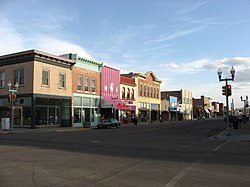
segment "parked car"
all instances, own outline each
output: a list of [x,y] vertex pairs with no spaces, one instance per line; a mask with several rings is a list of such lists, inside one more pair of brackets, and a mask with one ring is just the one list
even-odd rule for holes
[[116,127],[116,128],[120,127],[121,123],[116,119],[115,118],[111,118],[107,120],[105,120],[101,122],[96,126],[99,128],[109,128]]
[[198,120],[205,120],[205,116],[200,115],[199,117],[198,115]]

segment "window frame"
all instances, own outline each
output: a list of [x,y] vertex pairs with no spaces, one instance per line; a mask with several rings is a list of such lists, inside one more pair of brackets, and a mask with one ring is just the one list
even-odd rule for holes
[[[90,92],[90,80],[88,76],[85,76],[85,83],[84,81],[85,85],[84,83],[85,87],[84,85],[84,91],[88,93]],[[87,89],[86,90],[86,88],[87,88]]]
[[[42,72],[42,85],[45,86],[49,86],[50,82],[49,79],[50,81],[50,71],[45,69],[43,69]],[[45,77],[44,76],[44,72],[47,72],[47,78]],[[45,80],[47,83],[47,84],[44,82]]]
[[[91,91],[92,93],[96,93],[96,80],[97,79],[93,78],[91,80]],[[93,83],[94,80],[94,85]]]
[[5,72],[0,72],[0,88],[4,88],[5,86]]
[[[77,91],[82,91],[82,75],[78,75],[77,78]],[[80,79],[79,80],[79,78],[80,78]]]
[[19,68],[21,69],[17,69],[13,70],[14,86],[17,82],[19,85],[19,86],[24,85],[24,68]]
[[[60,88],[66,88],[66,74],[64,73],[59,73],[59,84],[58,84]],[[61,77],[63,77],[63,80],[61,80]]]

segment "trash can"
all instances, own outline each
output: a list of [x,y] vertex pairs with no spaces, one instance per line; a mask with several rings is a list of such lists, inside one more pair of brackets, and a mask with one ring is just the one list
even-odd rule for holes
[[2,130],[9,130],[10,128],[10,118],[2,118]]
[[235,129],[239,129],[239,124],[238,126],[239,122],[237,119],[234,119],[233,122],[233,128]]
[[134,125],[137,125],[137,121],[138,122],[136,117],[134,120]]

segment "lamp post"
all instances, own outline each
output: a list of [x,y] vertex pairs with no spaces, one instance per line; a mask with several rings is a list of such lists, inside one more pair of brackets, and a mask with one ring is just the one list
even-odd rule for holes
[[12,85],[10,81],[7,83],[8,88],[9,86],[9,91],[11,94],[11,120],[10,129],[13,130],[14,120],[14,109],[13,111],[14,107],[14,92],[15,94],[18,90],[19,85],[17,81],[16,83],[12,88]]
[[229,106],[228,98],[229,94],[228,93],[228,81],[234,81],[235,73],[235,69],[234,71],[233,65],[230,71],[231,77],[232,78],[221,78],[222,74],[222,70],[219,68],[217,72],[220,83],[221,81],[225,81],[226,95],[225,93],[226,97],[226,111],[227,109],[226,114],[227,124],[226,126],[227,134],[225,135],[230,136],[231,134],[230,130],[231,126],[230,128],[229,115],[229,108],[228,104]]
[[241,102],[242,100],[244,105],[242,106],[244,107],[243,110],[244,115],[246,115],[246,105],[248,100],[248,96],[246,96],[246,99],[243,99],[242,95],[240,98],[241,98]]
[[117,98],[118,100],[118,96],[114,97],[111,96],[111,98],[114,102],[112,110],[113,108],[112,113],[113,111],[113,118],[117,119],[116,118],[116,111],[115,102]]

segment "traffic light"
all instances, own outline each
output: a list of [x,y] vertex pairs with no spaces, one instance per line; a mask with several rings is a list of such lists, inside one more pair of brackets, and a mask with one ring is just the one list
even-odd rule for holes
[[226,86],[222,86],[222,95],[226,95]]
[[231,85],[227,85],[227,92],[228,96],[231,96],[232,94],[232,86]]
[[17,102],[17,95],[15,94],[14,93],[13,98],[14,102]]
[[10,93],[8,96],[8,102],[11,102],[12,98],[12,95]]

